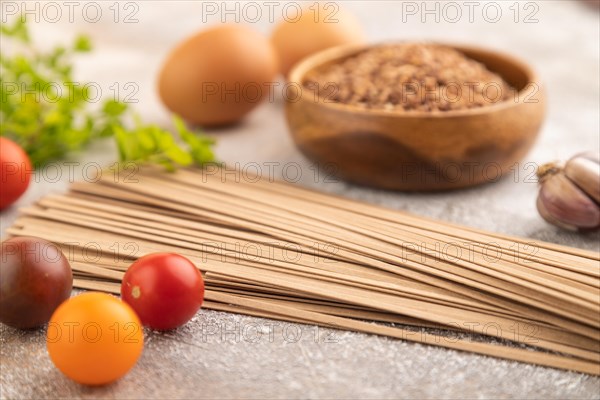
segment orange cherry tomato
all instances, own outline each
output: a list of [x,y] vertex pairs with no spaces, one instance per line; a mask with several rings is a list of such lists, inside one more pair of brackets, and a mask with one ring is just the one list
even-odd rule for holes
[[61,372],[78,383],[89,385],[100,385],[110,383],[125,375],[135,364],[141,354],[143,346],[143,333],[140,321],[130,306],[111,295],[97,292],[88,292],[69,299],[59,306],[49,321],[47,335],[47,347],[51,360]]

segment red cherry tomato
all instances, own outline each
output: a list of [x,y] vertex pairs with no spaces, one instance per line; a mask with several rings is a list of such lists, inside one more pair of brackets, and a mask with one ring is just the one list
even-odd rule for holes
[[176,328],[188,322],[201,307],[204,296],[204,282],[200,272],[191,261],[180,255],[169,253],[154,253],[140,258],[131,265],[124,276],[121,288],[121,298],[135,310],[143,324],[152,328],[160,330],[168,330]]
[[29,184],[31,175],[31,164],[28,156],[19,145],[4,137],[0,137],[0,210],[9,206],[17,200],[26,190]]

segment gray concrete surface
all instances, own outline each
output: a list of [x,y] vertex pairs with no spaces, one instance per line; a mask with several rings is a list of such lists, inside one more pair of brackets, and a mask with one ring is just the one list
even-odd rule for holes
[[[52,365],[45,350],[43,331],[21,332],[0,325],[0,394],[2,398],[301,398],[504,398],[591,399],[600,397],[600,378],[355,333],[326,330],[304,325],[287,324],[219,312],[201,311],[191,323],[176,332],[165,334],[147,332],[145,350],[139,363],[124,379],[104,388],[84,388],[63,377]],[[455,24],[441,18],[437,24],[430,15],[423,24],[420,13],[402,20],[402,2],[352,1],[344,4],[359,16],[371,41],[398,39],[424,39],[477,44],[511,52],[527,61],[540,73],[549,93],[548,118],[535,148],[517,169],[517,174],[495,184],[457,192],[424,195],[383,192],[356,187],[341,182],[325,183],[322,178],[315,179],[309,164],[295,149],[287,132],[280,98],[262,105],[240,125],[215,132],[218,157],[231,164],[278,162],[276,169],[281,174],[288,162],[302,165],[301,184],[382,205],[489,230],[539,239],[599,251],[599,234],[582,235],[561,231],[544,223],[535,211],[536,183],[527,178],[534,164],[564,158],[579,151],[599,149],[599,21],[597,12],[574,1],[539,1],[537,7],[519,3],[519,22],[514,22],[513,2],[498,2],[504,16],[496,24],[485,20],[480,11],[487,3],[478,3],[472,24],[462,1],[463,18]],[[108,94],[112,83],[135,82],[139,88],[136,107],[147,120],[168,124],[168,116],[156,98],[154,80],[162,58],[174,42],[203,26],[202,4],[182,1],[138,1],[135,24],[115,23],[108,2],[102,3],[105,17],[96,23],[87,23],[75,13],[75,22],[39,22],[33,34],[42,45],[68,40],[78,30],[91,34],[97,50],[77,61],[80,79],[97,81]],[[28,205],[44,194],[63,191],[70,181],[66,173],[56,183],[49,170],[41,173],[19,205]],[[87,152],[72,159],[82,164],[96,162],[105,165],[114,160],[112,143],[96,143]],[[16,218],[16,207],[1,213],[2,232]],[[256,25],[265,33],[271,28],[266,13]],[[534,10],[537,22],[523,23],[523,18]],[[243,335],[245,327],[262,335]],[[218,16],[209,17],[209,23],[215,23]],[[426,2],[432,9],[436,2]]]

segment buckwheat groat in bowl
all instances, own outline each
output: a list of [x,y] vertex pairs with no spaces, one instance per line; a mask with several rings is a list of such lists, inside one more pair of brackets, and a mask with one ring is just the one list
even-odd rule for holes
[[400,43],[361,47],[340,47],[323,51],[300,62],[289,74],[291,89],[286,97],[286,116],[294,141],[304,154],[345,179],[364,185],[396,190],[441,190],[465,187],[498,180],[526,154],[533,144],[544,118],[545,100],[544,91],[537,77],[527,65],[508,55],[480,48],[424,43]]

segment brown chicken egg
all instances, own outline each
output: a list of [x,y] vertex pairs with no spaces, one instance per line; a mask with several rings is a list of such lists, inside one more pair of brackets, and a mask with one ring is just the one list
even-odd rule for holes
[[238,25],[224,25],[201,32],[189,38],[177,46],[168,57],[159,75],[158,89],[160,97],[168,109],[194,124],[206,126],[226,125],[237,122],[260,103],[269,94],[270,86],[278,71],[277,56],[267,38],[252,29]]
[[360,44],[365,42],[363,31],[357,19],[351,14],[341,9],[336,3],[328,2],[315,4],[303,8],[297,17],[291,16],[281,21],[276,27],[271,37],[271,41],[279,57],[280,72],[286,77],[293,66],[303,58],[319,51],[335,46],[349,44]]

